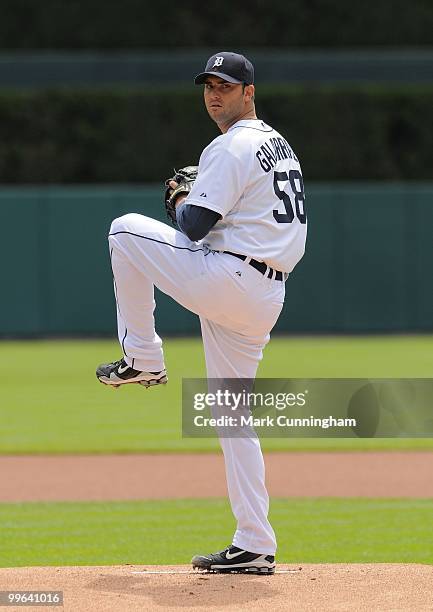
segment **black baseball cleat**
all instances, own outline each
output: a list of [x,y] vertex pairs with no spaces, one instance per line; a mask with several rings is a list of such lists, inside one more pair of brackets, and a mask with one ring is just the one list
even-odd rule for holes
[[107,364],[102,364],[97,368],[96,373],[98,380],[102,383],[116,388],[124,384],[138,383],[146,387],[167,383],[167,375],[165,369],[159,372],[151,372],[135,370],[126,363],[123,358],[115,362]]
[[272,555],[258,554],[245,551],[235,546],[231,545],[223,551],[206,555],[197,555],[192,558],[192,565],[194,569],[205,570],[209,572],[220,573],[242,573],[266,575],[275,574],[275,557]]

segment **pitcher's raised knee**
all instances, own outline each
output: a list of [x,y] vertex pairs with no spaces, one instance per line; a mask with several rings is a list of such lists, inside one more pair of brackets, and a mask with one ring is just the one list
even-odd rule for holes
[[109,233],[110,236],[115,235],[121,233],[139,233],[142,228],[145,221],[150,219],[144,216],[137,213],[129,213],[117,218],[112,221]]

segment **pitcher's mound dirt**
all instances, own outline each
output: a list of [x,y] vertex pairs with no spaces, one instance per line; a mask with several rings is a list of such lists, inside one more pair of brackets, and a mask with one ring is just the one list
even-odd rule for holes
[[[117,612],[203,610],[264,610],[301,612],[322,611],[375,611],[386,612],[433,611],[433,597],[431,587],[433,580],[433,568],[427,565],[379,564],[319,565],[279,565],[279,573],[268,577],[241,575],[214,575],[193,573],[188,566],[53,567],[16,568],[0,569],[0,590],[61,590],[64,596],[64,610],[74,612],[112,611]],[[17,611],[30,608],[8,607]]]

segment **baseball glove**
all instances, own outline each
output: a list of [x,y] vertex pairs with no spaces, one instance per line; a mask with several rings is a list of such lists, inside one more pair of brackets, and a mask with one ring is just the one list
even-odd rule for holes
[[[165,181],[165,206],[167,217],[171,220],[173,224],[176,224],[176,210],[175,205],[177,200],[180,195],[188,195],[197,177],[198,171],[198,166],[188,166],[176,171],[175,175]],[[178,186],[174,189],[168,185],[170,181],[175,181]]]

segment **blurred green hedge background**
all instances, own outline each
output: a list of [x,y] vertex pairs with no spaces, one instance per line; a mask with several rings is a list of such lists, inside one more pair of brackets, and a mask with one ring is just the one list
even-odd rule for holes
[[[218,133],[216,126],[210,121],[203,106],[201,90],[192,86],[173,89],[142,89],[9,91],[0,95],[0,178],[5,183],[109,183],[146,182],[164,179],[172,168],[198,162],[200,152]],[[259,116],[285,135],[301,160],[305,180],[426,180],[431,178],[433,166],[433,85],[406,86],[292,86],[284,84],[268,84],[257,88],[257,105]]]
[[400,0],[350,3],[345,0],[272,0],[252,0],[247,4],[241,0],[223,0],[205,5],[197,0],[187,2],[124,0],[120,3],[114,0],[45,0],[39,3],[32,0],[3,0],[0,24],[0,45],[8,49],[118,49],[194,47],[198,46],[233,47],[322,47],[432,45],[433,18],[430,0]]

